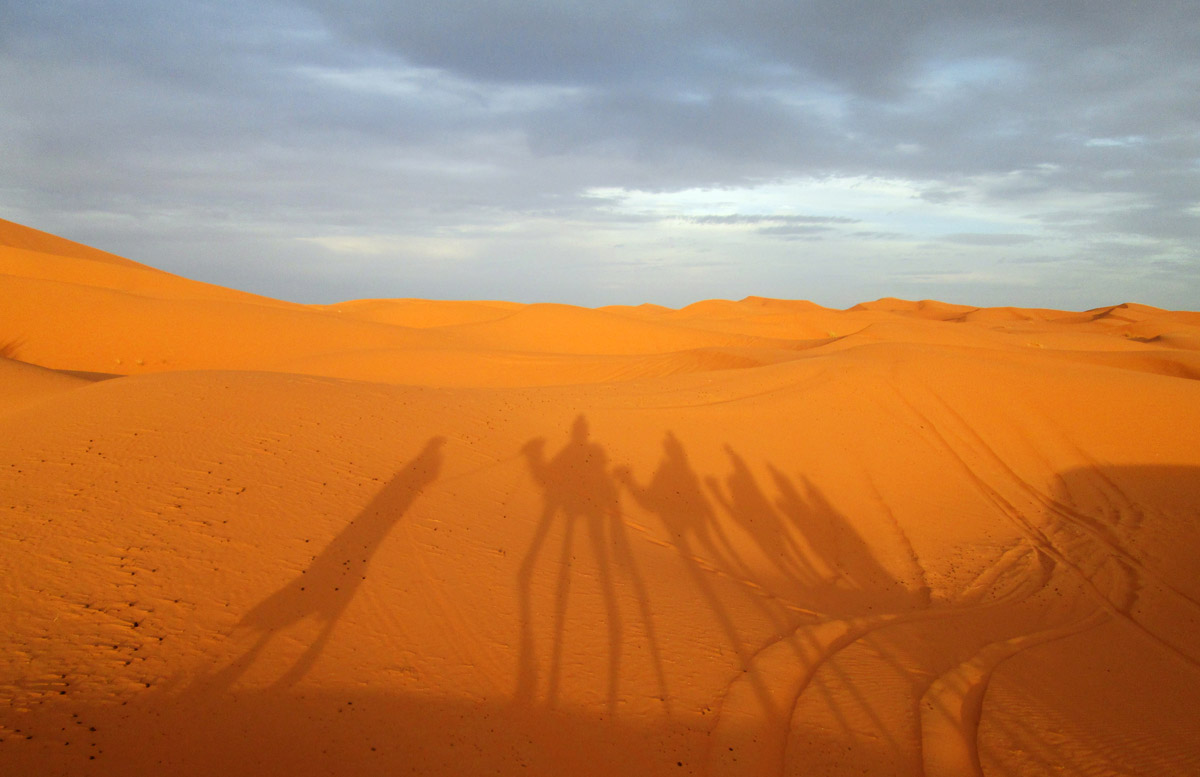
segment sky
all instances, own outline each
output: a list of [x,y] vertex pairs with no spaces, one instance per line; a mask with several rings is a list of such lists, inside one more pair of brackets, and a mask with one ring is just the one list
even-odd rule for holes
[[1193,0],[1016,0],[1000,3],[953,0],[692,0],[549,0],[242,0],[235,2],[128,0],[0,0],[0,216],[188,277],[302,303],[385,297],[565,302],[580,305],[656,303],[676,307],[706,298],[783,297],[840,307],[885,296],[987,305],[1043,306],[1078,310],[1126,301],[1200,310],[1200,15]]

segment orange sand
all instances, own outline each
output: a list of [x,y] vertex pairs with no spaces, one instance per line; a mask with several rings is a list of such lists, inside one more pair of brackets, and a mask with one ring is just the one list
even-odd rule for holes
[[843,311],[783,300],[705,301],[683,309],[378,300],[319,306],[290,304],[183,279],[7,222],[0,226],[0,775],[498,774],[503,775],[1197,775],[1200,758],[1200,315],[1129,304],[1079,313],[882,300]]

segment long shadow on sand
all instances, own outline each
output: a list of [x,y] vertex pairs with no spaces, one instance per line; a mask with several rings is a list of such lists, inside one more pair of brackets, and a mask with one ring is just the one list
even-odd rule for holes
[[252,665],[275,636],[285,629],[311,617],[321,622],[321,630],[291,667],[274,684],[278,686],[289,686],[302,678],[310,670],[329,640],[339,619],[366,577],[371,560],[378,547],[424,489],[435,480],[441,467],[443,438],[435,436],[423,448],[311,562],[296,578],[252,608],[238,623],[234,634],[250,632],[256,636],[254,644],[240,656],[209,679],[215,689],[230,686]]
[[[922,611],[929,594],[914,590],[907,620],[898,601],[885,615],[855,616],[861,604],[895,596],[882,585],[880,562],[858,557],[876,547],[848,548],[834,521],[843,520],[812,483],[792,480],[767,464],[767,478],[743,482],[762,492],[741,502],[780,511],[772,527],[796,532],[797,543],[814,569],[841,566],[829,582],[794,588],[796,597],[819,596],[829,611],[774,645],[761,641],[742,672],[760,679],[735,679],[714,705],[755,701],[755,685],[777,701],[779,737],[766,736],[761,715],[702,717],[681,705],[669,716],[616,717],[565,699],[556,709],[479,700],[472,689],[443,680],[433,693],[399,693],[383,669],[342,687],[207,688],[135,690],[131,683],[81,683],[46,697],[22,713],[7,712],[0,770],[3,774],[421,774],[579,775],[924,774],[930,777],[1064,772],[1186,775],[1200,773],[1200,745],[1192,712],[1200,698],[1200,589],[1194,573],[1200,469],[1189,467],[1091,467],[1059,474],[1050,486],[994,482],[1037,496],[1037,509],[1011,515],[1027,539],[990,559],[990,568],[953,598]],[[527,453],[533,474],[546,486],[544,513],[521,583],[527,593],[538,550],[569,523],[597,522],[610,543],[621,481],[643,510],[660,518],[682,560],[699,596],[655,602],[664,607],[716,608],[749,651],[754,635],[737,631],[744,621],[730,605],[731,577],[760,568],[764,584],[778,577],[774,563],[754,556],[758,542],[714,508],[678,439],[668,434],[659,466],[642,484],[627,469],[610,478],[605,457],[580,420],[563,450],[547,461],[534,443]],[[434,439],[307,568],[306,572],[246,614],[245,627],[259,632],[256,645],[222,674],[229,684],[259,655],[276,630],[313,616],[331,628],[362,581],[370,555],[440,469],[440,441]],[[859,715],[848,720],[807,719],[787,706],[823,694],[829,708]],[[912,723],[894,740],[866,728],[866,707]],[[879,662],[892,663],[912,684],[877,685]],[[855,643],[869,649],[840,667],[836,652]],[[289,673],[303,673],[322,647],[314,643]],[[664,634],[663,653],[674,664],[674,635]],[[532,674],[537,665],[531,652],[520,659]],[[647,574],[643,592],[654,593],[656,577]],[[715,534],[724,519],[729,549]],[[888,694],[902,695],[899,706],[886,707]],[[746,477],[736,463],[729,477]],[[1086,631],[1098,623],[1102,640]],[[717,630],[711,643],[729,639]]]
[[673,433],[667,432],[663,442],[663,456],[647,484],[640,484],[628,467],[622,466],[615,469],[615,476],[638,506],[660,520],[679,561],[717,625],[724,642],[733,649],[760,703],[777,714],[765,679],[751,664],[758,646],[740,631],[730,605],[717,588],[721,578],[734,580],[748,587],[749,596],[746,600],[770,621],[777,632],[794,628],[798,620],[770,604],[762,595],[763,589],[751,568],[738,552],[700,486],[700,477],[693,469],[683,445]]
[[[618,575],[628,575],[640,612],[661,697],[667,705],[669,695],[652,605],[654,594],[638,567],[630,547],[620,495],[626,492],[642,511],[657,518],[665,532],[632,524],[653,542],[670,547],[698,598],[685,606],[698,607],[697,617],[712,617],[720,642],[737,656],[738,683],[747,687],[747,705],[783,727],[791,710],[787,694],[780,696],[770,666],[808,664],[824,647],[805,643],[804,625],[856,616],[887,597],[901,610],[928,605],[928,592],[907,592],[875,558],[867,544],[811,483],[805,482],[803,493],[778,468],[769,469],[782,496],[773,504],[737,452],[726,446],[733,470],[723,482],[696,473],[680,440],[669,431],[664,438],[661,461],[647,481],[641,482],[627,465],[609,469],[610,456],[591,436],[585,416],[575,420],[567,444],[547,459],[544,438],[533,439],[522,448],[531,475],[543,493],[543,509],[518,572],[519,636],[515,703],[527,707],[540,698],[551,709],[561,700],[568,626],[572,584],[577,576],[599,582],[607,633],[606,696],[609,715],[615,714],[623,680],[621,655],[625,634]],[[540,665],[537,645],[538,618],[534,603],[534,579],[541,567],[554,573],[548,665]],[[790,652],[788,661],[758,659],[772,647]],[[545,546],[552,536],[562,544],[556,558],[547,563]],[[744,624],[747,608],[761,625],[749,632]],[[596,567],[577,565],[576,556],[584,550]],[[666,634],[668,644],[679,635]]]
[[[693,469],[683,444],[673,433],[666,433],[661,460],[647,482],[641,483],[627,467],[618,468],[615,476],[642,510],[657,517],[702,603],[717,626],[716,634],[737,655],[737,668],[714,703],[717,722],[711,738],[715,771],[733,774],[773,773],[787,763],[787,737],[797,701],[819,665],[873,626],[929,605],[928,588],[912,590],[899,582],[878,560],[867,542],[810,481],[799,488],[778,467],[766,465],[779,496],[771,499],[738,451],[725,445],[732,470],[725,478],[703,477]],[[861,617],[881,604],[892,613],[881,618]],[[847,688],[869,710],[869,701],[848,681]],[[762,720],[762,729],[747,729],[741,722],[752,719]],[[757,627],[745,618],[751,612],[757,613]]]
[[606,467],[608,458],[602,446],[590,440],[586,417],[579,415],[572,426],[569,442],[548,461],[544,455],[545,439],[535,438],[521,448],[533,478],[543,491],[543,509],[531,543],[518,571],[520,635],[515,703],[530,706],[535,700],[538,682],[538,663],[535,649],[532,579],[545,542],[555,523],[562,522],[563,531],[554,599],[553,641],[547,674],[546,703],[552,709],[558,701],[574,554],[574,536],[579,524],[583,524],[591,552],[596,560],[605,612],[608,651],[606,699],[609,716],[615,715],[619,697],[624,630],[615,575],[618,568],[629,577],[635,593],[659,685],[659,696],[669,710],[669,699],[648,591],[631,550],[619,504],[616,484]]

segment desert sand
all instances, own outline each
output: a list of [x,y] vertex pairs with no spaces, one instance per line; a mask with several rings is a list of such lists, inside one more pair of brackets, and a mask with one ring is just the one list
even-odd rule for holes
[[301,306],[192,281],[8,222],[0,222],[0,775],[405,775],[1200,775],[1200,315],[1126,303],[1083,312],[970,306],[885,299],[842,310],[767,298],[704,301],[682,309],[395,299]]

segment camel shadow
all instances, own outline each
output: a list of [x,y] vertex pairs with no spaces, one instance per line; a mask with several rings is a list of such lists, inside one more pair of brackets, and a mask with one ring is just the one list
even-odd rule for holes
[[[730,445],[724,447],[732,469],[722,478],[697,474],[680,439],[668,431],[662,444],[662,457],[647,482],[640,482],[628,468],[618,468],[616,476],[640,508],[658,518],[701,602],[715,622],[717,632],[736,654],[738,667],[721,696],[711,752],[715,763],[733,773],[770,773],[781,763],[797,700],[822,662],[852,640],[871,621],[858,617],[883,601],[895,600],[898,613],[927,605],[928,592],[908,592],[879,561],[867,542],[814,484],[803,478],[800,487],[777,467],[766,465],[776,496],[770,496],[744,458]],[[747,607],[758,612],[757,627],[743,620]],[[743,727],[739,721],[761,719],[762,727]]]
[[576,417],[567,444],[547,461],[544,438],[535,438],[522,447],[531,475],[543,492],[543,508],[530,545],[518,570],[518,588],[520,631],[515,704],[531,706],[537,696],[539,670],[534,638],[533,579],[546,540],[554,527],[561,523],[562,539],[554,596],[553,637],[546,679],[545,702],[551,708],[557,703],[563,671],[563,653],[571,586],[576,533],[581,524],[596,562],[604,607],[608,650],[606,700],[610,718],[615,715],[619,698],[624,631],[616,575],[618,567],[631,580],[659,685],[659,697],[669,711],[669,698],[647,589],[632,552],[620,508],[616,483],[606,467],[608,458],[602,446],[592,441],[585,416]]

